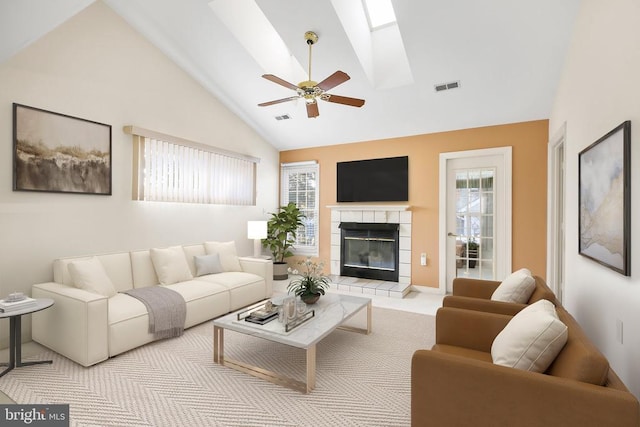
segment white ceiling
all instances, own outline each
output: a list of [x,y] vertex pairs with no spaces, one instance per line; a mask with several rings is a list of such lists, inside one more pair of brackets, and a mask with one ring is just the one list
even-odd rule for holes
[[[484,0],[392,0],[414,83],[390,89],[377,89],[370,81],[330,0],[213,0],[256,3],[306,71],[308,50],[303,37],[305,31],[314,30],[321,38],[313,48],[312,78],[318,82],[338,70],[346,72],[352,79],[329,91],[334,94],[365,99],[366,105],[357,108],[319,101],[320,117],[308,119],[303,101],[296,101],[258,108],[257,103],[293,96],[292,91],[261,78],[261,74],[272,73],[296,84],[307,77],[284,76],[276,70],[263,69],[213,11],[208,0],[102,0],[277,148],[282,150],[354,142],[542,119],[549,117],[580,0]],[[93,2],[89,0],[0,0],[0,63]],[[437,93],[433,85],[454,80],[461,81],[461,88]],[[277,121],[274,116],[289,114],[293,119]],[[247,25],[247,34],[254,30]],[[335,0],[354,2],[361,0]]]

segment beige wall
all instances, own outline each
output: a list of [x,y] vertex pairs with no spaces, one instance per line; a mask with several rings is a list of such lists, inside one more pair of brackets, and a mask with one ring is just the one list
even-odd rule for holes
[[[246,220],[265,218],[263,211],[272,211],[277,206],[278,170],[278,152],[139,34],[102,2],[98,1],[0,65],[0,296],[15,291],[30,292],[31,284],[52,279],[52,259],[65,256],[122,251],[210,240],[235,240],[241,255],[252,254],[252,242],[246,238]],[[258,168],[257,207],[242,207],[189,204],[135,202],[131,200],[132,138],[122,132],[123,125],[134,125],[262,158]],[[12,102],[19,103],[112,125],[113,196],[105,196],[20,192],[12,192]],[[0,346],[6,345],[8,325],[0,324]],[[29,319],[27,315],[24,331],[25,338],[30,337]]]
[[[548,120],[537,121],[432,134],[281,152],[280,157],[281,162],[317,160],[320,166],[320,258],[328,262],[330,258],[330,210],[325,207],[336,203],[336,162],[343,161],[409,155],[409,204],[413,213],[412,240],[412,284],[433,287],[438,287],[438,169],[440,153],[505,146],[513,146],[513,249],[512,268],[528,267],[536,274],[544,277],[546,273],[546,192]],[[426,252],[429,259],[428,266],[420,266],[419,257],[421,252]]]
[[[640,105],[637,95],[640,91],[640,38],[637,33],[640,20],[640,4],[635,0],[614,0],[606,2],[595,0],[583,0],[576,21],[572,40],[550,120],[550,137],[555,138],[566,124],[565,237],[565,290],[563,303],[577,319],[590,337],[607,357],[614,370],[636,396],[640,397],[640,283],[640,227],[637,219],[640,208]],[[578,156],[581,151],[625,120],[631,120],[631,259],[631,277],[625,277],[578,254]],[[622,322],[622,343],[618,339],[618,322]]]

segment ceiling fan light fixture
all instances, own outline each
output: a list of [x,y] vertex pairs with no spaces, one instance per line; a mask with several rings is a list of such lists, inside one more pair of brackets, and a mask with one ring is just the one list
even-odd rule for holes
[[305,39],[309,47],[309,61],[308,80],[298,83],[298,85],[294,85],[271,74],[265,74],[262,77],[275,83],[295,91],[297,96],[261,103],[257,106],[267,106],[302,98],[303,98],[307,107],[307,114],[309,118],[313,118],[318,117],[319,113],[317,103],[318,97],[324,101],[356,107],[360,107],[365,104],[365,100],[341,96],[333,96],[325,92],[343,83],[350,79],[348,75],[341,71],[337,71],[319,83],[311,80],[311,69],[312,47],[318,40],[317,34],[308,30],[305,34]]

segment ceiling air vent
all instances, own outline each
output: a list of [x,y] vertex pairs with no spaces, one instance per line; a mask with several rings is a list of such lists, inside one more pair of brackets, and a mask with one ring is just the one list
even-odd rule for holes
[[434,86],[436,92],[439,92],[452,89],[459,88],[460,86],[460,81],[454,81],[452,82],[437,84]]
[[283,114],[285,115],[275,116],[275,119],[278,121],[284,120],[288,120],[292,118],[287,114]]

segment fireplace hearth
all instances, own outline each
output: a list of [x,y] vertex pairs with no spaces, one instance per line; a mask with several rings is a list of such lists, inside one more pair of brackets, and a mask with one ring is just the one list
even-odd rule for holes
[[397,282],[399,277],[399,231],[400,225],[396,223],[374,223],[352,222],[341,222],[339,226],[341,233],[341,256],[340,275],[347,276]]

